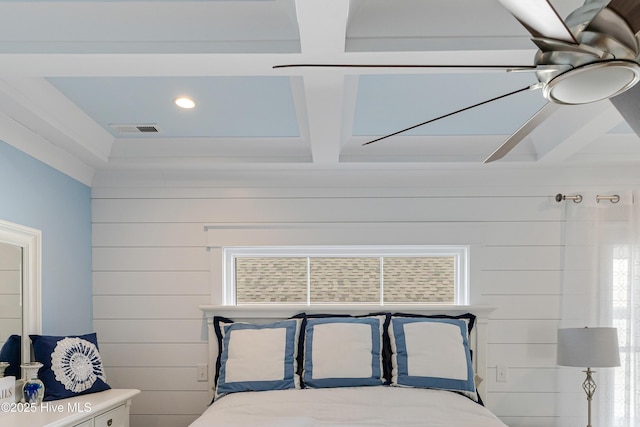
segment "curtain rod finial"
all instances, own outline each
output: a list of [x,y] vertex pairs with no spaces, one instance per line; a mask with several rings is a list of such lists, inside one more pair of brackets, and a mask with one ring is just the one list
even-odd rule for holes
[[555,197],[556,202],[560,202],[568,199],[574,201],[574,203],[580,203],[584,199],[583,198],[580,194],[573,196],[569,196],[558,193]]

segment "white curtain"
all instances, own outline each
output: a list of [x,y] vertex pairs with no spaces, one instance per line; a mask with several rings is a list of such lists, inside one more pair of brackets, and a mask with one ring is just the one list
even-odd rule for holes
[[[599,427],[640,427],[640,211],[638,193],[618,193],[620,199],[617,204],[602,198],[598,203],[596,194],[582,194],[583,200],[580,204],[566,199],[566,219],[564,235],[564,257],[560,327],[611,326],[618,328],[621,362],[621,368],[598,368],[594,377],[598,387],[592,403],[593,409],[592,424]],[[580,385],[586,376],[579,368],[558,368],[558,426],[586,425],[587,411],[585,394]]]

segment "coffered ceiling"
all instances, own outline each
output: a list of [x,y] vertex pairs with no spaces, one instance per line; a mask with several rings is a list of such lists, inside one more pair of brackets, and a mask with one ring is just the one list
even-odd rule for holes
[[[0,139],[90,185],[95,172],[208,170],[429,168],[446,167],[463,168],[537,167],[541,165],[607,165],[640,163],[640,140],[608,100],[588,105],[561,107],[498,163],[484,164],[483,160],[546,103],[540,90],[519,93],[365,146],[365,142],[536,83],[535,73],[488,69],[432,68],[371,68],[311,67],[272,68],[284,64],[327,64],[531,65],[536,50],[524,28],[495,0],[216,0],[60,1],[0,0]],[[583,4],[578,0],[551,0],[562,17]],[[190,96],[197,105],[191,110],[180,109],[172,103],[177,96]]]

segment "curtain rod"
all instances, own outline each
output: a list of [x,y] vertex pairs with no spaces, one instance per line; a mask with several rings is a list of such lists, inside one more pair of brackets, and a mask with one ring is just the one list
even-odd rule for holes
[[[559,202],[567,200],[571,200],[575,203],[581,203],[583,199],[583,196],[579,194],[575,195],[565,195],[558,193],[555,197],[556,202]],[[596,195],[596,202],[598,203],[602,200],[607,200],[613,203],[618,203],[620,200],[620,196],[616,194],[609,196],[604,196]]]

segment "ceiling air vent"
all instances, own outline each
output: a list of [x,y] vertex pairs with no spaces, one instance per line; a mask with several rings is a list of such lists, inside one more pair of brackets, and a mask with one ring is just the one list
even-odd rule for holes
[[128,134],[151,133],[159,133],[160,131],[156,124],[112,124],[110,125],[118,134]]

